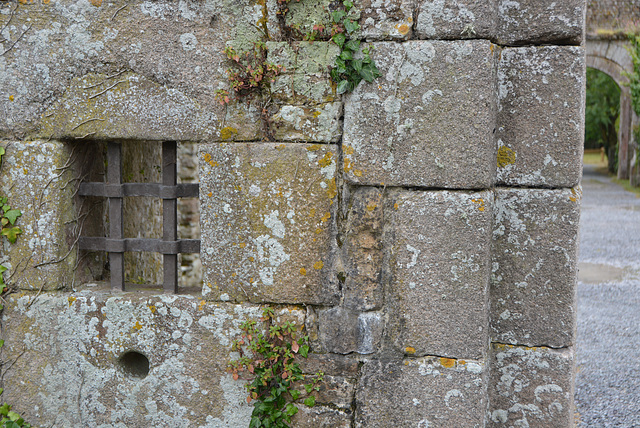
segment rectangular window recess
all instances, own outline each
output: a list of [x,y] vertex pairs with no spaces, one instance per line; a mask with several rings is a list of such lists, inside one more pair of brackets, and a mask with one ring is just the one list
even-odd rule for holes
[[[78,195],[108,198],[109,220],[109,237],[79,237],[79,249],[108,252],[112,290],[125,291],[124,278],[124,253],[138,251],[163,253],[163,288],[165,293],[178,293],[178,267],[177,262],[179,253],[200,253],[200,240],[190,239],[177,239],[177,198],[199,198],[199,183],[177,184],[177,172],[176,168],[177,146],[176,141],[162,142],[162,183],[122,183],[122,157],[121,143],[109,142],[107,148],[107,168],[106,183],[81,183]],[[123,215],[123,198],[131,196],[157,197],[163,199],[163,239],[124,238]]]

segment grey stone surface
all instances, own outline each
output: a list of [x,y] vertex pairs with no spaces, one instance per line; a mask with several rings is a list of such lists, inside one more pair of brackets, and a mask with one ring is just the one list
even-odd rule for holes
[[291,426],[303,428],[350,428],[352,425],[352,419],[353,417],[351,411],[337,410],[330,407],[321,406],[317,406],[313,408],[309,408],[303,405],[299,405],[299,411],[292,419],[292,424]]
[[493,193],[488,191],[473,193],[445,191],[390,191],[384,207],[387,223],[384,239],[391,275],[387,300],[390,333],[396,350],[409,355],[435,355],[453,358],[483,359],[489,342],[488,319],[488,296],[490,264],[490,245]]
[[336,187],[335,176],[337,152],[335,145],[321,145],[261,143],[226,143],[222,144],[201,144],[199,158],[201,163],[200,180],[202,238],[201,253],[205,268],[203,294],[207,299],[261,302],[293,302],[315,304],[331,304],[338,300],[338,287],[334,265],[336,250]]
[[419,38],[436,39],[472,39],[479,38],[495,40],[497,21],[496,6],[497,0],[419,0],[417,6],[417,15],[416,32]]
[[501,45],[538,44],[551,43],[580,45],[584,38],[586,0],[566,0],[562,1],[542,0],[497,0],[499,20],[498,35],[498,41]]
[[[240,333],[240,326],[246,319],[259,319],[262,309],[256,306],[209,303],[194,296],[171,296],[140,292],[115,295],[94,286],[75,293],[51,294],[28,294],[11,296],[3,313],[3,358],[16,362],[4,375],[4,397],[10,398],[15,410],[36,426],[80,426],[89,427],[122,425],[131,426],[198,426],[202,427],[247,426],[252,409],[245,401],[246,391],[242,381],[234,381],[226,371],[227,363],[233,356],[230,351],[231,343]],[[130,376],[118,360],[124,353],[132,350],[144,354],[149,360],[149,372],[145,378]],[[284,309],[302,320],[305,312],[293,307]]]
[[576,309],[575,298],[577,243],[579,222],[580,188],[574,189],[548,190],[522,189],[496,189],[495,223],[493,235],[491,305],[491,320],[492,340],[496,342],[532,346],[566,347],[575,344],[575,323]]
[[358,313],[341,307],[335,307],[327,310],[320,310],[318,318],[319,339],[323,350],[329,352],[341,354],[356,352],[363,354],[371,354],[378,350],[383,329],[383,318],[381,313],[375,312]]
[[413,34],[414,22],[414,18],[415,0],[389,0],[385,1],[373,0],[360,0],[354,3],[360,12],[361,37],[367,40],[385,40],[394,39],[405,40],[411,38]]
[[513,427],[518,426],[559,428],[574,426],[573,384],[574,380],[574,354],[573,349],[528,348],[494,344],[492,348],[489,387],[489,415],[487,427]]
[[371,361],[364,364],[356,395],[356,407],[355,426],[371,428],[404,427],[484,427],[487,406],[486,391],[486,371],[484,362],[431,357],[399,361]]
[[499,91],[498,126],[496,135],[498,140],[497,183],[510,186],[547,187],[574,187],[580,179],[584,132],[585,63],[583,47],[545,46],[539,47],[503,48],[498,73]]
[[372,84],[361,83],[346,100],[343,144],[344,170],[349,181],[358,184],[417,186],[453,188],[486,188],[492,185],[495,173],[495,146],[493,136],[496,103],[494,57],[494,46],[487,40],[466,41],[410,41],[400,45],[391,43],[374,43],[373,59],[383,75]]
[[371,187],[369,188],[355,188],[349,196],[347,217],[343,224],[344,228],[343,259],[344,274],[343,297],[344,306],[353,310],[362,311],[380,308],[383,302],[382,263],[383,259],[382,236],[384,222],[383,217],[383,206],[382,189]]
[[77,254],[73,247],[75,238],[78,233],[78,218],[73,202],[73,196],[77,183],[73,178],[74,157],[70,145],[57,141],[37,141],[22,141],[0,142],[6,151],[3,157],[0,172],[0,195],[6,196],[11,208],[20,210],[22,214],[15,223],[22,231],[14,244],[10,244],[4,236],[0,236],[0,263],[10,270],[4,274],[6,281],[20,289],[31,290],[50,290],[70,286],[73,282]]

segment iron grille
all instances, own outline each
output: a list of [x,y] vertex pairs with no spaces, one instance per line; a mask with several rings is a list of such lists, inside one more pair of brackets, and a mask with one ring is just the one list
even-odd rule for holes
[[[124,291],[124,252],[155,252],[163,254],[163,288],[165,293],[178,293],[178,273],[177,254],[182,253],[200,253],[200,240],[190,239],[177,239],[177,198],[199,197],[199,184],[195,183],[177,184],[177,144],[174,140],[162,143],[162,183],[122,183],[122,150],[121,143],[109,142],[107,148],[107,168],[106,183],[90,182],[80,184],[79,195],[108,198],[109,220],[109,237],[79,237],[79,249],[108,252],[111,286],[113,290]],[[124,238],[123,215],[123,197],[154,197],[163,199],[163,239]]]

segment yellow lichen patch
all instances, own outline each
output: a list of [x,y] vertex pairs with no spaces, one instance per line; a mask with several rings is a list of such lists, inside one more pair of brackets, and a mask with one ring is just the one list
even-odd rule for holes
[[479,205],[478,207],[479,211],[485,211],[485,202],[483,198],[479,198],[477,199],[472,199],[472,202]]
[[573,196],[570,196],[569,199],[574,202],[577,202],[579,198],[580,200],[581,195],[580,192],[576,191],[576,189],[575,188],[571,188],[571,192]]
[[102,4],[102,0],[90,0],[91,4],[96,7],[100,7]]
[[237,272],[236,274],[235,272],[231,274],[232,277],[236,277],[237,276]]
[[344,172],[348,173],[353,167],[352,163],[349,158],[345,158],[344,161]]
[[458,360],[458,364],[461,365],[466,365],[466,361],[464,360]]
[[211,161],[212,157],[211,154],[207,153],[206,152],[203,156],[203,158],[207,163]]
[[324,264],[322,261],[319,261],[315,263],[313,267],[315,268],[313,269],[319,270],[323,268]]
[[247,259],[249,259],[249,261],[253,262],[255,260],[254,257],[251,256]]
[[276,145],[276,149],[280,150],[284,150],[282,149],[286,148],[286,145],[285,144],[281,144],[277,146]]
[[317,151],[321,149],[322,147],[322,145],[318,144],[314,144],[308,147],[307,148],[308,151]]
[[236,135],[238,134],[238,130],[236,128],[230,127],[224,127],[220,132],[220,138],[224,141],[228,140],[232,138]]
[[411,347],[406,347],[405,349],[405,353],[408,354],[415,354],[416,351],[415,348]]
[[305,274],[306,276],[307,272],[305,268],[303,266],[300,270],[300,274],[304,276]]
[[214,196],[213,195],[212,192],[208,192],[207,196],[210,197]]
[[399,209],[399,205],[398,203],[394,203],[394,209],[397,210]]
[[331,165],[332,161],[331,158],[332,160],[333,153],[331,152],[326,152],[324,156],[318,161],[318,165],[323,168]]
[[203,310],[204,306],[206,305],[206,301],[205,300],[201,300],[199,304],[198,305],[198,310]]
[[333,199],[336,197],[338,192],[335,178],[330,179],[332,180],[327,180],[326,183],[328,184],[327,189],[327,195],[330,200],[331,198],[331,204],[333,203]]
[[362,177],[363,173],[363,171],[356,169],[354,169],[353,174],[357,177]]
[[311,115],[315,118],[316,118],[322,114],[320,111],[316,111]]
[[140,323],[139,321],[136,321],[135,325],[133,327],[134,330],[139,330],[143,328],[143,327]]
[[408,25],[404,23],[402,24],[396,25],[395,27],[401,35],[405,35],[408,34],[411,27]]
[[345,145],[343,149],[345,155],[350,155],[354,153],[354,151],[353,147],[346,145]]
[[367,208],[367,210],[371,212],[375,210],[377,207],[377,205],[375,204],[368,204],[366,208]]
[[309,217],[311,217],[315,216],[316,213],[316,209],[315,208],[311,208],[309,213]]
[[155,313],[156,311],[156,306],[154,305],[147,305],[149,309],[152,312],[150,313]]
[[237,245],[241,248],[245,248],[247,244],[245,243],[240,243]]
[[516,153],[511,149],[505,146],[503,146],[498,149],[497,160],[497,166],[501,168],[511,164],[514,164],[516,160]]
[[14,96],[12,95],[10,95],[9,98],[10,101],[14,101]]
[[315,231],[316,234],[318,234],[322,233],[322,229],[321,228],[317,228]]
[[455,359],[445,358],[440,358],[440,362],[442,366],[447,368],[451,368],[455,366]]
[[331,218],[331,214],[328,212],[320,219],[323,223],[327,221]]
[[68,298],[69,308],[77,299],[75,297],[71,296],[69,297]]

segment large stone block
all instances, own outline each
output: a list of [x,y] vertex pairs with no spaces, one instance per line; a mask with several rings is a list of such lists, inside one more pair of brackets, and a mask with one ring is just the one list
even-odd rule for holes
[[493,137],[496,101],[494,59],[494,46],[487,40],[466,41],[411,41],[400,45],[392,43],[374,43],[373,57],[383,76],[370,84],[362,82],[346,100],[343,144],[344,170],[349,181],[359,184],[456,188],[486,188],[492,185],[495,173],[495,146]]
[[[229,39],[237,49],[248,48],[263,37],[258,23],[263,21],[274,36],[278,27],[274,6],[266,9],[250,0],[220,2],[216,4],[203,2],[133,1],[123,5],[109,2],[61,0],[54,3],[24,3],[15,8],[8,3],[0,10],[6,49],[0,68],[3,98],[0,109],[0,136],[24,135],[57,136],[63,132],[70,138],[96,131],[96,136],[110,134],[101,126],[109,125],[112,114],[115,122],[110,130],[117,138],[122,132],[132,137],[145,139],[158,130],[171,130],[163,137],[177,139],[208,136],[216,129],[215,122],[223,119],[222,107],[215,99],[215,90],[229,87],[227,74],[228,62],[222,51]],[[85,128],[71,129],[89,118],[104,119],[104,123],[96,122]],[[130,123],[143,123],[145,126],[118,128],[128,114]],[[81,99],[77,112],[73,100],[82,93],[93,99]],[[41,118],[50,115],[48,124],[40,129]],[[150,99],[122,98],[126,95]],[[64,117],[75,120],[64,123]]]
[[484,363],[480,361],[455,360],[446,358],[427,357],[415,360],[393,361],[388,362],[372,361],[365,363],[356,394],[356,409],[355,426],[368,428],[407,427],[484,427],[487,406],[486,389],[486,369]]
[[441,0],[437,1],[429,0],[418,0],[418,6],[416,30],[419,38],[438,39],[470,39],[474,38],[495,39],[497,22],[496,5],[496,0]]
[[498,74],[499,94],[497,172],[497,183],[512,186],[547,187],[571,187],[577,185],[581,175],[581,162],[584,134],[585,72],[584,48],[579,47],[557,46],[503,48]]
[[389,266],[390,282],[388,290],[388,321],[392,339],[397,351],[410,355],[435,355],[456,358],[483,359],[489,342],[488,319],[488,298],[490,259],[490,245],[493,193],[487,191],[474,193],[443,191],[436,192],[392,191],[385,202],[385,217],[387,221],[384,240]]
[[382,246],[383,218],[383,193],[382,189],[372,187],[368,188],[354,188],[350,195],[347,203],[348,207],[346,219],[343,223],[344,229],[343,233],[344,241],[342,245],[344,274],[343,297],[344,306],[357,311],[366,311],[380,308],[384,301],[382,275],[383,250]]
[[[73,293],[10,295],[2,315],[4,347],[3,359],[14,362],[9,370],[4,371],[3,398],[14,405],[14,409],[36,426],[157,426],[248,427],[252,406],[245,403],[247,394],[243,381],[234,381],[226,371],[227,364],[233,357],[231,350],[232,341],[239,336],[241,324],[248,319],[257,320],[263,311],[257,306],[210,303],[193,296],[154,295],[148,292],[127,293],[115,295],[97,286]],[[295,318],[300,324],[304,319],[304,311],[295,307],[283,308],[288,318]],[[135,357],[123,357],[129,350],[142,354]]]
[[546,190],[520,189],[498,189],[496,193],[492,256],[491,315],[492,340],[497,342],[533,346],[565,347],[574,344],[576,308],[575,300],[577,244],[579,220],[580,189]]
[[528,348],[494,344],[491,352],[489,384],[489,412],[488,427],[521,427],[560,428],[574,426],[573,386],[574,382],[574,354],[572,349]]
[[9,269],[5,276],[9,283],[20,289],[33,290],[49,290],[70,286],[73,282],[77,256],[75,248],[75,239],[78,235],[81,223],[74,207],[73,196],[78,182],[74,180],[73,165],[73,153],[70,145],[56,141],[30,141],[26,142],[0,142],[0,146],[5,148],[6,152],[2,159],[0,174],[0,195],[7,197],[11,208],[20,210],[22,214],[15,223],[22,231],[13,245],[4,236],[0,236],[0,247],[2,251],[0,263]]
[[586,1],[582,0],[566,0],[562,1],[542,0],[497,0],[499,18],[498,31],[498,43],[502,45],[537,44],[551,43],[580,45],[584,37],[584,24]]
[[316,304],[331,304],[337,302],[338,290],[335,267],[337,194],[335,176],[337,152],[335,145],[323,145],[262,143],[249,144],[224,143],[200,145],[201,241],[201,253],[205,269],[203,294],[207,299],[261,302],[294,302]]
[[376,312],[357,313],[341,307],[335,307],[330,309],[320,311],[318,318],[319,337],[321,346],[324,351],[335,353],[344,354],[355,352],[362,354],[371,354],[378,350],[384,326],[382,313]]

